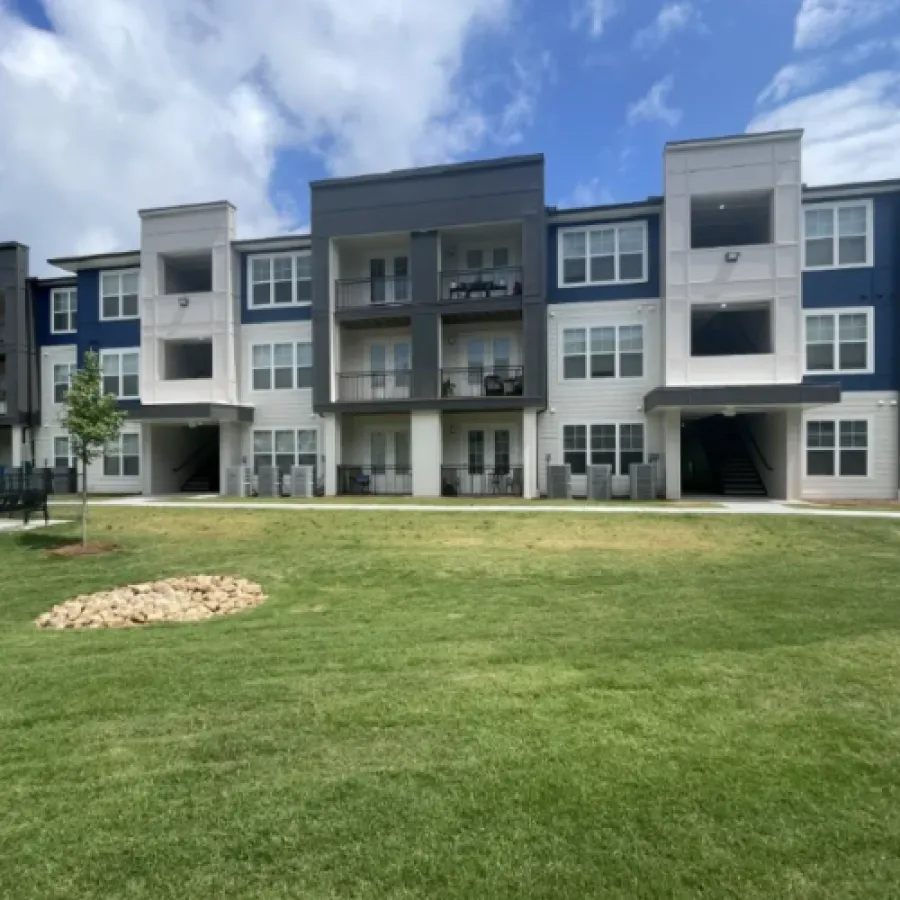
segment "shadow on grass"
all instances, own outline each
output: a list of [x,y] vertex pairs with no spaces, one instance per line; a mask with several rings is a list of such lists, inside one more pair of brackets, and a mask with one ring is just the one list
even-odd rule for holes
[[79,542],[79,538],[70,535],[66,536],[52,533],[45,530],[19,532],[15,537],[16,542],[25,549],[45,551],[53,550]]

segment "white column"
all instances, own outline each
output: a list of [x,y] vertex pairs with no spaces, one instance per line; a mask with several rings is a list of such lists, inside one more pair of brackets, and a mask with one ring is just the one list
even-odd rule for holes
[[666,410],[663,421],[665,456],[666,484],[666,500],[681,500],[681,444],[682,440],[681,413],[679,409],[674,410]]
[[522,445],[523,449],[523,498],[528,499],[534,499],[538,497],[538,468],[539,464],[538,452],[537,413],[534,409],[526,409],[523,413]]
[[803,413],[801,408],[789,409],[785,412],[786,428],[786,500],[795,501],[802,499],[803,443]]
[[413,496],[438,497],[441,492],[442,438],[442,425],[440,411],[411,412],[411,455]]
[[23,436],[24,430],[22,426],[13,425],[11,428],[11,463],[14,468],[22,466],[23,462]]
[[142,423],[139,427],[140,469],[141,495],[150,496],[154,493],[153,488],[153,472],[152,457],[153,443],[152,438],[154,430],[152,424]]
[[337,469],[341,462],[341,422],[338,414],[330,413],[324,415],[323,440],[323,449],[325,473],[325,496],[335,496],[338,490]]

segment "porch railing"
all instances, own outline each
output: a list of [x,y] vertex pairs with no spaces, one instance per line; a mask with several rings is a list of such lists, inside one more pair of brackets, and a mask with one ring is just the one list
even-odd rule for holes
[[524,368],[520,366],[471,366],[459,368],[441,368],[441,396],[445,398],[462,397],[489,397],[522,396],[524,392]]
[[524,470],[522,464],[512,464],[508,466],[442,466],[442,495],[447,496],[523,496]]
[[338,400],[353,402],[406,399],[410,398],[411,371],[407,369],[357,373],[338,373]]
[[348,464],[337,466],[337,492],[342,495],[412,495],[412,471],[409,466],[365,465]]
[[411,304],[411,285],[409,276],[391,276],[382,278],[340,279],[336,281],[336,306],[337,310],[400,306]]
[[521,296],[523,291],[522,286],[522,268],[517,266],[469,270],[441,271],[441,299],[447,302],[486,299],[509,296]]

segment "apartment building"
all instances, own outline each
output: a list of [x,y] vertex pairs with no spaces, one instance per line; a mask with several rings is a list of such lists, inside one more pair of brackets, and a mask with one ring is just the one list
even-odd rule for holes
[[258,487],[257,475],[308,465],[322,494],[539,495],[547,491],[549,465],[570,465],[574,494],[584,494],[589,465],[612,465],[614,494],[627,494],[631,463],[654,463],[661,495],[889,499],[898,497],[898,282],[900,278],[900,181],[810,188],[803,184],[801,131],[669,143],[663,153],[663,194],[636,202],[577,209],[546,207],[543,156],[517,157],[313,182],[310,234],[237,241],[236,211],[227,201],[140,211],[141,243],[133,252],[51,259],[65,277],[29,280],[27,247],[0,244],[1,351],[0,464],[67,465],[71,449],[58,415],[71,373],[91,348],[101,355],[105,384],[129,415],[123,434],[88,474],[92,490],[154,494],[235,490],[234,471],[246,470],[245,486]]

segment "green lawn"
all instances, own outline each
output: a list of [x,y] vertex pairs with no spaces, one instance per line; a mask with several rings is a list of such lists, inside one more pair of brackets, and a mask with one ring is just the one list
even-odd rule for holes
[[[547,898],[897,898],[900,878],[900,522],[844,519],[535,515],[289,512],[94,508],[93,537],[122,544],[122,552],[106,558],[50,559],[42,551],[60,530],[0,538],[0,836],[0,897],[16,900],[255,898]],[[112,632],[38,632],[30,621],[55,602],[81,592],[179,573],[234,573],[261,581],[271,599],[256,611],[209,623]]]

